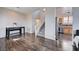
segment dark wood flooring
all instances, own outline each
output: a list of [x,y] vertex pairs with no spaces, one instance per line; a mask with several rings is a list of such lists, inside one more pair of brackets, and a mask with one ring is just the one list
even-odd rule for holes
[[[0,39],[1,40],[3,40],[2,43],[0,43],[1,48],[0,46],[1,49],[0,50],[5,51],[60,51],[67,50],[70,46],[68,44],[69,47],[67,47],[67,46],[63,48],[63,45],[61,40],[59,43],[55,41],[50,39],[46,39],[42,37],[37,36],[39,37],[37,37],[33,34],[26,34],[25,36],[19,37],[13,37],[12,39],[12,36],[9,40],[7,39]],[[69,44],[70,44],[70,43],[69,42]],[[1,45],[2,45],[2,46],[1,47]],[[67,49],[66,49],[66,48],[67,48]]]

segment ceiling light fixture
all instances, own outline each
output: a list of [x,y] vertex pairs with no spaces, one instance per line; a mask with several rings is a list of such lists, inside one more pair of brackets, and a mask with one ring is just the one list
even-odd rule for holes
[[44,13],[46,10],[46,8],[43,8]]

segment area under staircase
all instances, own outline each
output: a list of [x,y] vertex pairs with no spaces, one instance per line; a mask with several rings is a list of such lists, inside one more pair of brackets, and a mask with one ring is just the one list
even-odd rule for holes
[[39,31],[37,35],[43,37],[45,37],[45,22],[44,22]]

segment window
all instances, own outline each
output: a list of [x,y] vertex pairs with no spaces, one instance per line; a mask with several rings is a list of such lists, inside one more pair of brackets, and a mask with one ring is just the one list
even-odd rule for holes
[[71,25],[72,23],[72,16],[66,16],[65,18],[64,16],[63,24],[67,25]]

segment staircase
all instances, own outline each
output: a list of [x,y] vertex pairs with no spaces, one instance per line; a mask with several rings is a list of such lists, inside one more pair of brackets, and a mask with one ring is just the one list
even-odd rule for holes
[[37,35],[43,37],[45,37],[45,22],[44,22],[39,31]]
[[40,36],[44,37],[45,35],[45,13],[41,12],[39,13],[40,15],[40,19],[39,26],[36,27],[36,36]]

